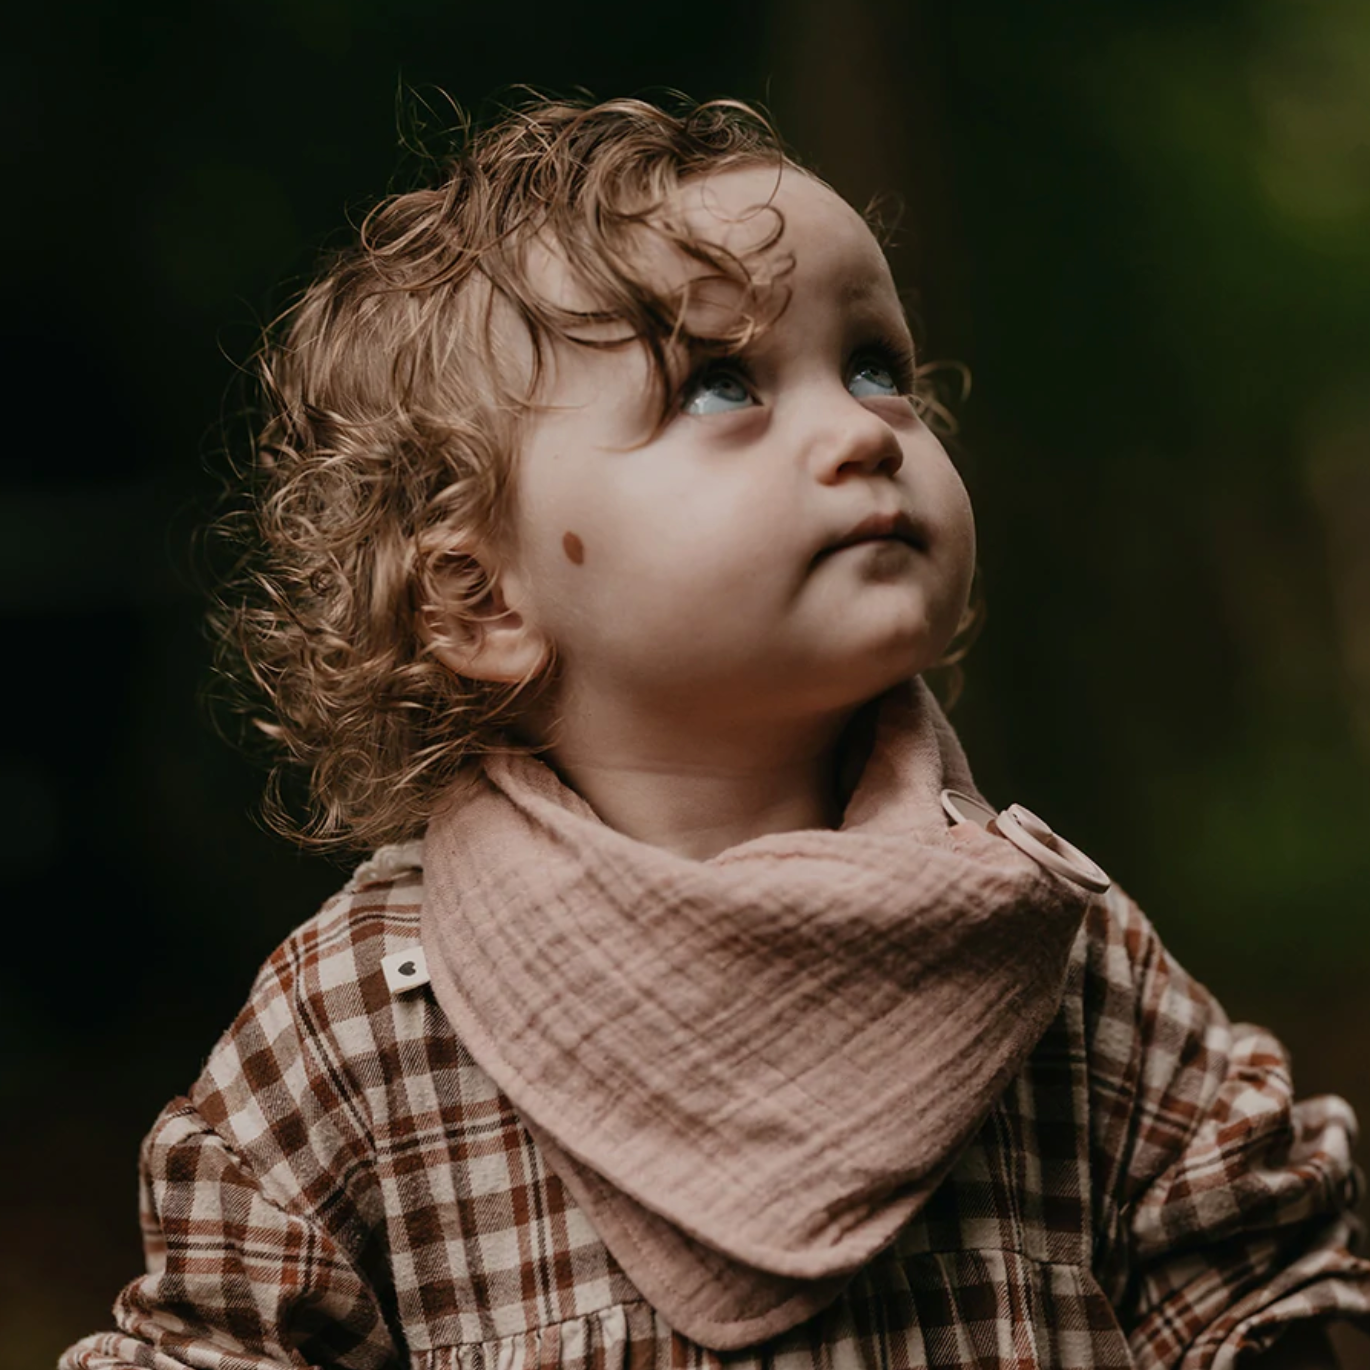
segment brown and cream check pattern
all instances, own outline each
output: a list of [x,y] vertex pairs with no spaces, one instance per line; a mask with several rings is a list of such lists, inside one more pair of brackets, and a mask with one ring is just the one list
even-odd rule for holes
[[625,1277],[541,1157],[509,1104],[456,1040],[427,988],[391,993],[380,960],[417,943],[423,879],[403,849],[371,864],[274,954],[190,1093],[165,1109],[143,1148],[142,1209],[148,1271],[119,1295],[115,1331],[88,1337],[64,1354],[61,1370],[255,1370],[286,1366],[452,1370],[713,1370],[863,1370],[966,1366],[1090,1370],[1094,1367],[1228,1366],[1296,1319],[1340,1315],[1370,1320],[1370,1264],[1351,1255],[1360,1182],[1350,1157],[1355,1118],[1337,1097],[1294,1102],[1285,1053],[1263,1029],[1230,1023],[1210,995],[1170,960],[1140,910],[1116,890],[1093,907],[1075,947],[1066,997],[1056,1021],[933,1200],[825,1313],[765,1345],[716,1354],[675,1335]]

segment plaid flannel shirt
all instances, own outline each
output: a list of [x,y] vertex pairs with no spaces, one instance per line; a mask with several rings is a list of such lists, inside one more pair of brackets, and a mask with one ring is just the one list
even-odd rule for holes
[[1370,1319],[1370,1264],[1350,1255],[1360,1178],[1349,1156],[1356,1124],[1347,1104],[1331,1096],[1295,1103],[1283,1048],[1262,1029],[1230,1023],[1212,997],[1169,959],[1139,909],[1117,890],[1093,906],[1075,946],[1059,1016],[932,1201],[821,1315],[766,1344],[715,1354],[675,1334],[632,1286],[542,1158],[507,1100],[456,1039],[427,988],[391,993],[381,958],[417,944],[423,887],[406,850],[371,864],[273,954],[190,1094],[168,1105],[143,1147],[141,1204],[148,1271],[118,1296],[115,1330],[84,1339],[62,1357],[62,1370],[257,1370],[285,1366],[450,1370],[718,1370],[873,1370],[877,1367],[1226,1367],[1297,1319],[1342,1315]]

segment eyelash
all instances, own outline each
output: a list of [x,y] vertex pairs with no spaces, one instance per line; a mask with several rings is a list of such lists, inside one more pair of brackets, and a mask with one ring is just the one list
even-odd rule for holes
[[866,358],[876,359],[888,372],[895,382],[901,397],[911,397],[916,387],[916,357],[914,351],[904,343],[892,337],[883,337],[876,339],[853,355],[852,362],[853,367]]
[[[852,354],[849,364],[850,374],[856,375],[864,364],[874,362],[889,373],[898,388],[896,393],[903,398],[912,398],[916,390],[916,355],[910,347],[891,337],[875,339],[863,345]],[[730,374],[741,380],[750,392],[755,390],[754,377],[744,358],[738,355],[711,358],[694,369],[682,385],[676,406],[714,373]]]

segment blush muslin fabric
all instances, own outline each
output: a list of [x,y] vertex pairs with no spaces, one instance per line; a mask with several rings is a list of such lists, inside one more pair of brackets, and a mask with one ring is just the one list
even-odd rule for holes
[[526,756],[489,757],[479,780],[436,818],[426,836],[422,937],[437,1002],[472,1055],[508,1097],[549,1163],[637,1288],[677,1331],[713,1350],[743,1348],[786,1331],[823,1309],[929,1199],[1049,1025],[1061,999],[1070,950],[1091,895],[972,823],[949,828],[938,798],[945,787],[976,793],[960,745],[925,684],[913,680],[879,700],[873,742],[839,829],[771,833],[697,862],[611,830],[546,764]]

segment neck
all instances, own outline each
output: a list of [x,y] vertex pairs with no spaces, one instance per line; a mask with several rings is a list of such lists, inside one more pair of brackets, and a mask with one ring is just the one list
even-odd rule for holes
[[854,709],[820,718],[728,726],[696,719],[642,720],[621,711],[568,711],[559,716],[554,743],[543,756],[608,826],[638,840],[701,862],[748,840],[776,832],[839,827],[850,778],[840,773]]

